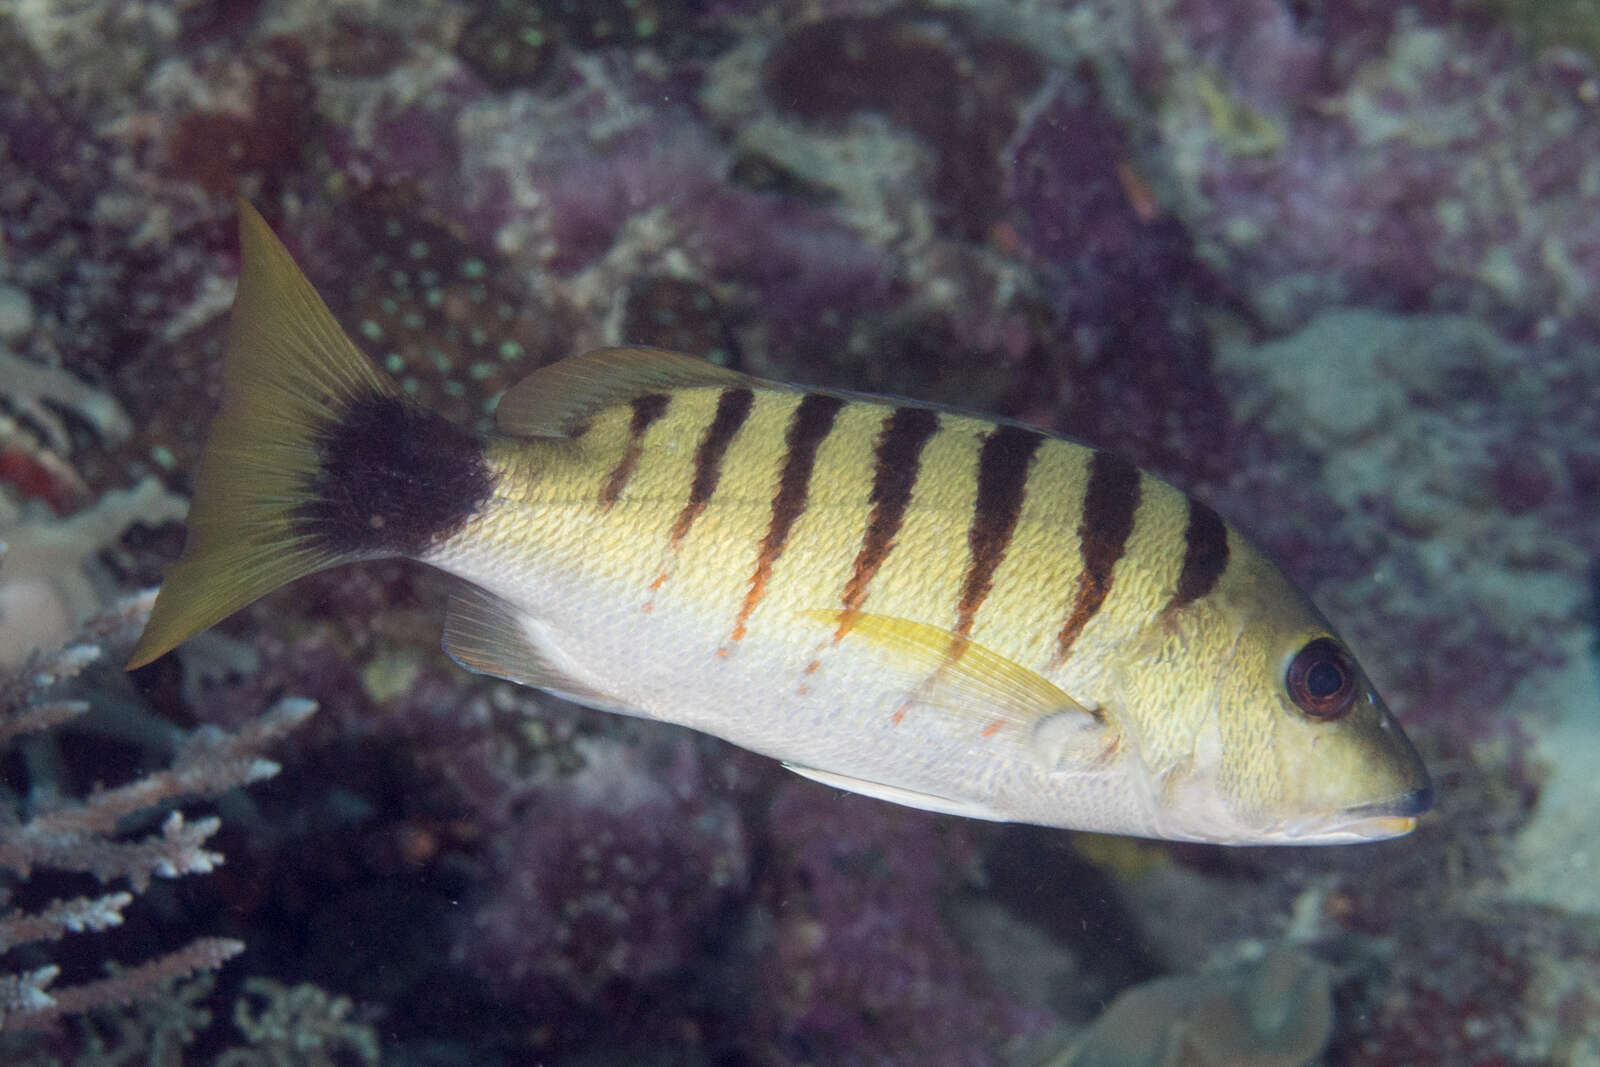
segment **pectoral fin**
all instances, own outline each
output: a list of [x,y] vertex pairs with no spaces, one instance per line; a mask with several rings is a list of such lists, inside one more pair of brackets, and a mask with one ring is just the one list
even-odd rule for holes
[[[861,640],[907,662],[927,680],[910,695],[910,707],[930,707],[971,719],[975,728],[989,735],[1009,725],[1026,731],[1046,766],[1057,766],[1064,756],[1090,744],[1102,749],[1106,743],[1106,721],[1099,711],[1086,707],[1042,675],[948,629],[881,614],[851,614],[843,641]],[[843,611],[806,611],[805,615],[839,628],[846,620]]]
[[1005,817],[975,802],[912,790],[791,763],[784,763],[785,767],[794,772],[829,787],[851,792],[901,805],[937,813],[993,821],[1010,821]]
[[525,617],[506,601],[476,586],[464,585],[451,597],[442,643],[444,651],[464,669],[544,690],[556,696],[600,710],[629,714],[638,714],[572,674],[561,662],[565,659],[538,622]]

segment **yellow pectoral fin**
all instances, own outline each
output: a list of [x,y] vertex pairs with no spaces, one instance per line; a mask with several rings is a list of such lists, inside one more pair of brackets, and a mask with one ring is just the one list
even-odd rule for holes
[[843,611],[803,611],[806,617],[834,626],[849,622],[843,641],[863,641],[906,663],[927,678],[907,699],[911,707],[931,707],[970,718],[978,730],[987,735],[1007,726],[1027,730],[1031,743],[1047,766],[1076,761],[1077,751],[1102,748],[1105,723],[1101,714],[1083,705],[1040,674],[949,630],[898,617],[852,613],[847,620]]

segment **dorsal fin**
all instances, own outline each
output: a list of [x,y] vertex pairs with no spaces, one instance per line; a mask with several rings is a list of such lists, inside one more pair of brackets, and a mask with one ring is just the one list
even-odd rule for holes
[[652,392],[690,387],[721,387],[749,383],[752,379],[738,372],[689,356],[660,349],[622,347],[597,349],[544,366],[506,390],[496,409],[497,424],[501,432],[515,436],[556,437],[569,436],[596,412]]

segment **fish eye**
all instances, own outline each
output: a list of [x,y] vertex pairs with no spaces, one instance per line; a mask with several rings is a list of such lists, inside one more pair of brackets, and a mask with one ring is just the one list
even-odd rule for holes
[[1287,671],[1285,682],[1291,700],[1306,715],[1319,721],[1333,721],[1346,715],[1354,704],[1357,686],[1357,671],[1349,654],[1332,638],[1322,637],[1310,641],[1296,653]]

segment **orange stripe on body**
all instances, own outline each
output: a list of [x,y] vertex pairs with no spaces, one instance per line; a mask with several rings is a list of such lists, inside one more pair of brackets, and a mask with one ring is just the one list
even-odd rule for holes
[[861,546],[841,598],[843,607],[833,638],[835,645],[847,634],[861,613],[870,583],[893,548],[918,478],[922,451],[927,442],[939,429],[939,415],[930,409],[906,406],[893,409],[885,418],[876,444],[873,483],[869,499],[872,508]]
[[654,393],[636,397],[631,401],[632,411],[629,432],[629,440],[620,459],[607,478],[599,493],[599,502],[602,510],[610,510],[620,496],[638,465],[643,453],[643,439],[650,426],[664,414],[670,399],[666,394]]
[[1107,453],[1096,451],[1091,458],[1089,480],[1085,493],[1078,532],[1083,567],[1069,614],[1058,635],[1052,666],[1058,666],[1066,661],[1076,640],[1088,623],[1100,609],[1111,589],[1114,567],[1125,551],[1140,498],[1140,472],[1130,464]]
[[[709,502],[720,480],[722,462],[730,445],[747,419],[753,406],[754,394],[752,388],[740,386],[723,389],[719,395],[714,415],[696,448],[689,497],[673,523],[669,536],[669,551],[675,554],[679,546]],[[669,578],[669,568],[664,568],[648,586],[651,593],[658,592]],[[653,601],[646,601],[642,610],[649,612],[653,607]]]
[[785,458],[772,504],[768,527],[758,551],[756,566],[730,635],[730,641],[740,641],[746,633],[748,620],[763,596],[773,567],[785,548],[790,529],[807,507],[811,480],[817,451],[832,429],[837,415],[844,402],[841,398],[821,393],[807,393],[793,411],[787,433]]
[[[978,485],[968,537],[970,561],[958,603],[955,633],[963,640],[970,634],[978,611],[992,589],[993,576],[1005,556],[1022,510],[1027,480],[1035,454],[1045,437],[1041,433],[1019,426],[1002,423],[985,435],[980,453],[977,473]],[[964,640],[953,645],[950,656],[955,659],[965,652]]]

